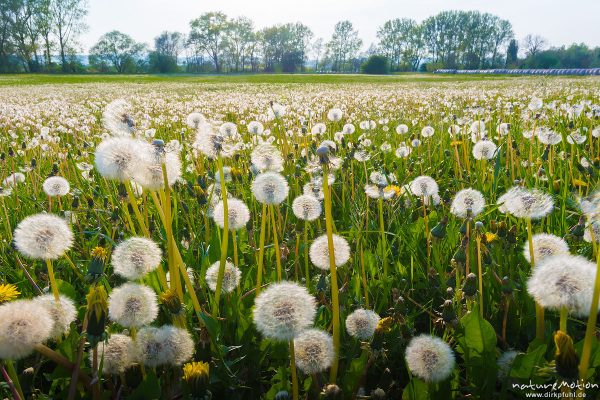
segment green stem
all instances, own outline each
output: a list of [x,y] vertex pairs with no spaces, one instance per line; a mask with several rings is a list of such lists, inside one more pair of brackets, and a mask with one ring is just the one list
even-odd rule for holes
[[482,268],[481,245],[481,238],[478,233],[476,238],[477,250],[478,276],[480,304],[479,303],[480,314],[483,319],[484,311],[483,288],[483,277]]
[[130,182],[125,182],[125,186],[129,199],[131,205],[135,215],[138,224],[144,233],[145,237],[150,237],[149,231],[144,222],[144,219],[139,209],[136,198],[133,192]]
[[290,340],[289,344],[290,352],[290,364],[291,370],[292,386],[293,400],[299,400],[299,392],[297,375],[297,371],[295,361],[295,356],[294,341]]
[[282,280],[282,271],[280,251],[277,233],[275,215],[275,210],[272,204],[269,208],[273,238],[274,245],[275,249],[276,264],[277,272],[277,280],[280,281]]
[[386,244],[386,239],[384,226],[383,207],[383,199],[379,198],[378,202],[379,214],[380,227],[381,243],[382,258],[383,264],[384,278],[387,278],[388,274],[388,270]]
[[560,310],[560,328],[559,328],[563,333],[567,333],[567,324],[568,314],[568,310],[567,308],[563,306]]
[[[536,301],[535,305],[536,313],[536,337],[539,341],[543,342],[545,340],[544,323],[544,310]],[[527,227],[528,239],[530,258],[531,269],[533,269],[535,265],[534,254],[534,250],[532,236],[532,227],[531,218],[526,218]]]
[[262,283],[263,264],[264,258],[265,233],[266,229],[266,223],[267,205],[263,204],[262,208],[261,223],[260,237],[259,242],[258,267],[257,273],[256,294],[257,295],[259,294]]
[[60,302],[58,287],[56,281],[53,268],[52,260],[48,259],[46,259],[47,270],[48,272],[50,282],[50,286],[55,299],[58,302]]
[[14,366],[13,362],[11,360],[7,360],[3,362],[6,366],[7,370],[7,372],[13,383],[21,399],[25,399],[19,380],[18,375]]
[[221,193],[223,204],[224,219],[222,240],[221,245],[221,250],[220,261],[214,300],[212,307],[212,313],[215,318],[219,315],[219,305],[221,294],[222,283],[224,275],[225,269],[228,246],[229,234],[229,229],[227,191],[225,184],[225,179],[223,169],[223,164],[220,155],[217,159],[217,163],[220,179]]
[[323,184],[325,216],[329,255],[331,280],[332,310],[332,315],[333,319],[332,323],[333,331],[334,357],[330,372],[330,383],[336,382],[339,359],[340,337],[339,295],[333,239],[331,200],[328,184],[328,170],[327,165],[323,165]]
[[308,237],[308,223],[305,219],[304,224],[303,238],[304,244],[304,253],[305,271],[305,275],[306,285],[307,289],[310,289],[310,281],[309,264],[309,260]]

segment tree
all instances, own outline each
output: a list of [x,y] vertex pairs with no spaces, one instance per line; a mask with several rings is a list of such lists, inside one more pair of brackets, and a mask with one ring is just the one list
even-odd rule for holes
[[546,47],[547,43],[546,39],[538,35],[529,34],[522,40],[522,45],[525,50],[527,56],[534,56],[541,51]]
[[227,55],[230,62],[230,69],[237,71],[244,70],[247,55],[246,53],[250,44],[254,41],[254,35],[253,22],[248,18],[242,17],[231,20],[226,31],[224,46]]
[[163,73],[176,72],[178,68],[178,57],[184,47],[185,42],[185,38],[183,34],[179,32],[172,32],[164,31],[154,39],[154,50],[150,55],[150,67],[153,71]]
[[507,48],[506,65],[507,68],[514,68],[517,66],[518,60],[518,52],[519,48],[517,40],[513,39],[511,39]]
[[386,56],[378,55],[371,55],[361,66],[361,71],[366,74],[389,74],[390,70],[390,60]]
[[73,46],[78,35],[88,28],[82,19],[87,15],[87,0],[49,0],[49,9],[54,30],[60,52],[61,64],[64,72],[68,69],[67,60],[67,52],[70,46]]
[[377,36],[379,40],[379,46],[383,54],[387,56],[391,62],[394,69],[400,70],[402,65],[412,64],[412,60],[409,60],[414,51],[413,49],[419,45],[413,42],[419,37],[416,33],[419,28],[417,22],[411,19],[404,18],[402,19],[395,19],[387,21],[377,30]]
[[346,20],[336,23],[331,40],[327,44],[327,48],[328,56],[332,63],[332,70],[336,72],[345,71],[348,65],[348,63],[356,54],[362,45],[362,41],[358,36],[358,31],[354,30],[352,23]]
[[265,71],[272,72],[280,70],[284,72],[294,72],[303,68],[304,63],[310,42],[313,35],[312,31],[306,26],[300,23],[287,23],[289,24],[275,25],[262,30],[257,34],[262,52]]
[[227,33],[230,25],[226,15],[220,12],[208,12],[195,19],[190,22],[191,31],[189,35],[189,43],[197,47],[200,51],[208,53],[214,64],[217,73],[221,72],[221,57],[223,53]]
[[118,31],[112,31],[103,35],[95,45],[90,50],[90,63],[103,72],[109,72],[111,67],[118,73],[135,72],[139,63],[143,58],[145,50],[145,45],[135,42],[130,36]]
[[313,43],[311,47],[313,53],[315,57],[315,71],[318,72],[319,68],[319,64],[321,53],[322,55],[323,47],[323,39],[321,38],[317,38]]

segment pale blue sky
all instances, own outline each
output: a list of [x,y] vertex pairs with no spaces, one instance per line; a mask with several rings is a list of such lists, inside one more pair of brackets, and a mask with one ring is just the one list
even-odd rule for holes
[[80,38],[85,51],[105,32],[116,29],[131,35],[137,41],[152,44],[154,37],[164,30],[188,31],[190,20],[207,11],[223,11],[230,17],[243,15],[252,19],[258,29],[273,24],[299,21],[309,26],[317,37],[330,38],[334,23],[347,18],[355,25],[366,47],[376,40],[376,29],[389,18],[408,17],[420,21],[440,11],[453,9],[476,10],[493,13],[512,22],[517,39],[521,39],[528,33],[540,34],[554,45],[570,44],[574,42],[584,42],[593,46],[600,46],[600,0],[399,0],[228,0],[212,1],[190,0],[88,0],[90,7],[87,19],[89,30]]

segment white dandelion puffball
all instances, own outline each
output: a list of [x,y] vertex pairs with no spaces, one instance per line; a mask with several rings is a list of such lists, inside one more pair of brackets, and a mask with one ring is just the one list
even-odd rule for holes
[[[118,375],[124,372],[127,368],[133,364],[133,342],[130,337],[122,334],[112,334],[106,342],[99,343],[98,350],[98,359],[102,359],[102,375]],[[93,363],[93,352],[90,352],[90,363]]]
[[[591,222],[589,226],[585,229],[583,238],[586,242],[590,243],[593,241],[597,242],[595,243],[600,243],[600,221],[595,220]],[[593,230],[593,235],[592,233]]]
[[284,116],[286,112],[286,107],[277,103],[273,103],[267,111],[267,116],[268,120],[272,120],[280,118]]
[[428,176],[419,176],[410,182],[409,186],[411,193],[415,196],[422,197],[426,198],[438,194],[438,190],[439,190],[437,182],[432,178]]
[[353,337],[364,341],[369,340],[374,334],[378,325],[380,318],[378,314],[370,310],[361,309],[357,309],[347,316],[345,324],[348,334]]
[[37,303],[30,300],[16,300],[0,305],[0,349],[0,360],[18,360],[27,356],[33,352],[36,345],[44,342],[49,339],[53,329],[54,321],[46,309]]
[[248,132],[255,135],[259,135],[263,134],[264,130],[264,127],[262,123],[258,121],[251,121],[247,126],[247,128]]
[[341,120],[343,116],[343,112],[341,109],[337,108],[333,108],[328,111],[327,118],[331,121],[336,122]]
[[559,311],[564,307],[573,315],[581,317],[587,316],[591,309],[596,269],[596,265],[583,257],[570,255],[557,255],[544,258],[540,263],[536,264],[532,274],[527,283],[527,291],[543,308]]
[[535,97],[532,97],[529,104],[528,105],[529,110],[533,111],[537,111],[541,109],[543,106],[543,100],[539,98]]
[[[309,249],[309,254],[311,262],[318,268],[322,270],[329,271],[330,269],[328,238],[326,234],[324,234],[314,240]],[[340,267],[347,263],[350,257],[350,247],[346,239],[338,235],[332,234],[335,263],[336,267]]]
[[5,186],[9,187],[13,187],[21,183],[25,182],[25,178],[26,179],[24,174],[20,172],[16,172],[11,174],[3,180],[3,181],[2,185]]
[[279,204],[285,200],[289,191],[289,187],[287,181],[281,174],[274,172],[265,172],[256,176],[252,183],[251,187],[253,194],[257,201],[264,204],[273,205]]
[[284,160],[278,148],[271,144],[266,142],[258,145],[254,148],[251,154],[251,162],[257,169],[263,172],[266,171],[281,172],[284,167]]
[[406,348],[405,356],[406,362],[408,367],[413,374],[427,382],[437,383],[443,381],[451,375],[455,365],[455,357],[453,352],[449,345],[441,339],[434,336],[424,334],[414,337]]
[[298,335],[294,340],[295,361],[298,368],[307,375],[319,373],[329,368],[334,360],[335,354],[332,337],[327,332],[316,329],[307,329]]
[[473,157],[477,160],[488,160],[493,158],[497,150],[497,146],[492,141],[488,140],[481,140],[474,144],[472,151]]
[[[241,273],[240,269],[230,262],[226,260],[221,289],[222,293],[230,293],[234,291],[240,283]],[[220,261],[216,261],[207,269],[205,279],[211,291],[216,292],[217,282],[220,264]]]
[[160,264],[162,256],[162,252],[158,245],[150,239],[142,237],[131,237],[118,244],[114,250],[112,257],[112,264],[115,273],[129,280],[134,280],[139,279],[157,268]]
[[[543,233],[532,235],[532,240],[534,256],[534,262],[537,264],[548,257],[559,255],[569,255],[569,248],[567,242],[563,239],[555,235]],[[523,247],[523,254],[527,261],[531,263],[529,243],[527,241]]]
[[559,133],[547,128],[541,128],[537,133],[537,137],[539,141],[543,144],[550,145],[555,145],[561,142],[562,140],[562,135]]
[[148,324],[154,321],[158,314],[158,308],[157,297],[155,293],[150,287],[135,283],[126,283],[113,289],[108,299],[109,311],[109,316],[111,320],[118,323],[124,327],[140,327]]
[[59,176],[53,176],[46,179],[43,184],[43,189],[47,196],[52,197],[59,197],[64,196],[68,194],[70,190],[70,185],[68,181],[64,178]]
[[146,143],[135,139],[120,137],[122,138],[110,138],[102,141],[96,148],[94,161],[97,170],[103,177],[123,182],[130,180],[133,170],[138,167],[139,159],[139,150]]
[[34,259],[54,260],[60,257],[72,246],[74,237],[71,228],[65,220],[57,215],[40,213],[25,218],[19,223],[14,232],[14,242],[16,247],[19,252],[27,257]]
[[[182,166],[179,151],[175,149],[166,147],[162,150],[152,144],[146,143],[139,149],[138,163],[134,167],[132,175],[135,181],[145,189],[153,191],[159,190],[165,186],[164,172],[166,171],[167,183],[171,187],[182,177]],[[163,162],[165,167],[163,172]]]
[[402,135],[408,133],[409,129],[407,125],[403,124],[399,124],[396,128],[396,133],[400,135]]
[[395,152],[396,157],[401,158],[405,158],[409,156],[411,152],[412,151],[410,147],[403,145],[402,145],[398,147]]
[[460,191],[456,194],[452,202],[450,212],[460,218],[475,217],[482,212],[485,206],[485,199],[482,193],[474,189],[468,188]]
[[343,126],[342,131],[345,135],[348,135],[354,133],[356,128],[355,127],[353,124],[348,123]]
[[63,295],[58,296],[61,301],[57,302],[52,294],[49,294],[35,297],[32,301],[45,309],[53,320],[53,327],[50,333],[50,337],[53,339],[57,339],[69,332],[71,323],[76,320],[77,310],[74,303],[70,298]]
[[125,99],[119,99],[111,102],[105,108],[102,115],[102,122],[104,127],[114,136],[129,136],[135,131],[135,124],[133,119],[130,114],[131,105]]
[[554,203],[552,196],[537,189],[530,190],[517,186],[510,189],[502,196],[498,199],[498,203],[501,207],[501,212],[506,212],[518,218],[524,218],[539,219],[544,217],[552,212]]
[[312,135],[323,135],[326,131],[326,125],[323,123],[317,123],[312,127],[311,132]]
[[[250,212],[246,204],[241,200],[234,198],[227,199],[228,207],[228,226],[230,231],[239,230],[245,228],[250,219]],[[220,228],[224,228],[224,218],[225,214],[223,201],[221,199],[213,209],[213,218],[215,222]]]
[[296,217],[302,220],[310,221],[314,221],[320,216],[322,211],[322,207],[320,201],[314,196],[310,194],[305,194],[299,196],[295,198],[292,204],[292,209]]
[[138,333],[134,345],[134,359],[149,367],[156,367],[162,365],[171,365],[175,366],[180,365],[189,360],[193,355],[195,349],[193,339],[187,330],[170,325],[165,325],[159,328],[153,327],[143,327]]
[[267,338],[283,341],[288,341],[295,338],[299,334],[313,324],[316,313],[316,301],[314,297],[310,295],[306,288],[292,282],[283,281],[271,285],[263,291],[256,297],[253,318],[258,330]]
[[186,122],[187,126],[193,129],[198,129],[201,124],[206,122],[206,118],[201,113],[197,112],[191,112],[186,118]]
[[426,138],[429,137],[433,136],[435,132],[433,127],[429,126],[425,126],[421,131],[421,136]]

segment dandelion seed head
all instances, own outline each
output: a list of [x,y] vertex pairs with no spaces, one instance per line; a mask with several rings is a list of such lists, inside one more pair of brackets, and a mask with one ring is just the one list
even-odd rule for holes
[[452,202],[450,212],[460,218],[467,218],[467,216],[475,217],[481,213],[485,206],[485,199],[482,193],[474,189],[468,188],[460,191],[456,194]]
[[327,333],[321,330],[315,329],[307,329],[299,334],[294,340],[294,348],[297,367],[307,375],[321,372],[329,368],[333,362],[335,356],[332,337]]
[[150,287],[135,283],[126,283],[113,289],[108,300],[109,312],[109,316],[112,321],[116,322],[125,327],[140,327],[149,324],[155,320],[158,314],[158,308],[157,297],[155,293]]
[[187,126],[193,129],[198,129],[201,124],[206,122],[206,118],[201,113],[197,112],[191,112],[186,118],[186,122]]
[[380,316],[376,313],[370,310],[362,309],[357,309],[347,316],[345,324],[348,334],[353,337],[364,341],[369,340],[374,334],[380,320]]
[[130,136],[135,130],[135,123],[131,115],[131,106],[125,99],[118,99],[109,103],[105,108],[102,115],[102,122],[104,127],[114,136]]
[[155,327],[144,327],[138,332],[134,346],[134,359],[144,365],[152,368],[163,365],[170,365],[177,366],[182,364],[190,359],[194,352],[194,343],[192,337],[186,329],[180,328],[170,325],[165,325],[159,328]]
[[279,204],[285,200],[288,194],[289,188],[287,181],[281,174],[274,172],[265,172],[257,175],[252,184],[252,192],[257,201],[264,204],[273,205]]
[[596,265],[583,257],[570,255],[557,255],[544,258],[540,263],[536,263],[531,276],[527,283],[527,291],[541,306],[549,310],[560,311],[563,306],[573,315],[583,317],[587,316],[590,312],[596,271]]
[[150,272],[156,269],[160,264],[162,256],[162,252],[158,245],[153,241],[147,238],[141,237],[133,237],[125,240],[116,246],[112,255],[112,264],[115,273],[129,280],[136,280],[141,278]]
[[[543,233],[532,235],[532,240],[534,256],[534,260],[537,265],[540,262],[545,258],[557,255],[569,255],[569,247],[565,240],[555,235]],[[527,261],[531,263],[529,244],[527,241],[523,247],[523,254]]]
[[[233,231],[245,228],[250,218],[250,212],[244,201],[234,198],[228,199],[228,218],[229,230]],[[213,213],[213,218],[215,222],[219,227],[224,228],[224,218],[225,214],[223,201],[221,199],[214,208]]]
[[476,142],[472,149],[473,157],[477,160],[488,160],[494,157],[497,149],[495,143],[489,140],[481,140]]
[[455,364],[455,359],[453,351],[448,344],[438,337],[424,334],[414,337],[406,348],[405,357],[408,367],[412,373],[427,382],[437,383],[445,380],[453,371]]
[[30,300],[17,300],[0,305],[0,345],[0,360],[18,360],[27,356],[33,352],[36,345],[44,342],[49,339],[53,329],[54,321],[46,309],[39,304]]
[[294,339],[297,335],[312,325],[316,314],[316,302],[313,296],[311,296],[305,288],[295,283],[283,281],[278,283],[272,284],[257,296],[253,313],[253,318],[258,330],[266,337],[272,339],[280,341],[286,341]]
[[257,169],[264,172],[265,171],[281,172],[284,167],[284,161],[280,151],[272,144],[265,142],[256,146],[251,153],[251,162]]
[[41,307],[44,308],[53,320],[53,327],[49,336],[53,339],[57,339],[69,332],[71,323],[76,320],[77,312],[74,302],[69,297],[62,295],[58,296],[61,301],[57,302],[52,294],[48,294],[34,298],[33,301]]
[[[241,275],[240,269],[230,262],[226,260],[222,284],[222,293],[230,293],[234,291],[240,283]],[[211,291],[216,292],[217,282],[220,264],[220,262],[218,261],[214,263],[207,269],[205,278],[207,284],[211,290]]]
[[411,181],[409,185],[411,193],[415,196],[420,197],[424,197],[426,198],[438,194],[438,190],[439,190],[437,182],[432,178],[428,176],[420,176]]
[[64,196],[68,194],[70,190],[70,185],[68,181],[64,178],[59,176],[53,176],[46,179],[43,184],[43,189],[47,196],[52,197],[59,197]]
[[110,138],[102,141],[97,147],[95,153],[95,165],[98,171],[103,177],[123,182],[130,180],[134,169],[137,168],[139,160],[139,150],[146,143],[139,140],[128,138]]
[[[122,373],[133,364],[133,343],[131,337],[121,334],[112,334],[106,342],[99,343],[98,348],[98,360],[102,359],[102,375],[118,375]],[[93,352],[89,353],[90,363],[93,363]]]
[[295,198],[292,204],[292,209],[296,217],[302,220],[313,221],[317,219],[321,214],[322,209],[320,201],[317,198],[310,194],[304,194]]
[[[330,267],[328,239],[325,233],[314,240],[309,249],[309,254],[311,262],[318,268],[322,270],[329,271]],[[340,267],[347,263],[350,257],[350,247],[346,239],[338,235],[334,234],[332,236],[333,241],[334,255],[335,263],[336,267]]]
[[72,246],[74,237],[71,228],[65,220],[57,215],[41,213],[27,217],[20,222],[16,228],[14,234],[14,240],[15,246],[19,252],[27,257],[34,259],[54,260],[60,257]]

